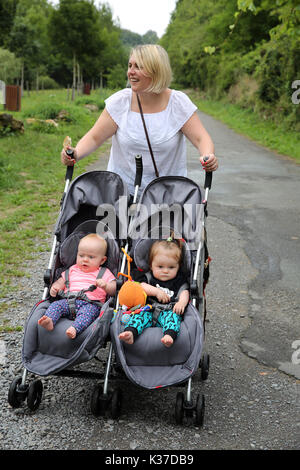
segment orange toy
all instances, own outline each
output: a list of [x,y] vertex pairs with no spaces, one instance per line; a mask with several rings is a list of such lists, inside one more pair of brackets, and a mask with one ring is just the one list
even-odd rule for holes
[[122,250],[127,257],[128,267],[128,274],[118,273],[118,276],[122,275],[128,278],[128,281],[125,282],[120,289],[119,294],[119,302],[122,307],[126,307],[129,310],[134,310],[140,307],[145,306],[146,302],[147,296],[144,290],[139,282],[133,281],[130,275],[130,264],[132,259],[125,251],[123,247]]
[[147,296],[145,292],[140,283],[136,282],[132,280],[127,280],[122,286],[119,292],[119,302],[122,307],[126,306],[128,310],[134,310],[140,307],[145,306]]

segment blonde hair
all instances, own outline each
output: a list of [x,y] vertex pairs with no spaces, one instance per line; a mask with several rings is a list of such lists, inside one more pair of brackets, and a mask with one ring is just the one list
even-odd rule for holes
[[144,71],[146,75],[150,77],[152,81],[150,86],[146,91],[158,94],[160,93],[170,85],[172,78],[172,72],[168,55],[165,49],[159,45],[153,44],[147,44],[145,45],[139,45],[131,49],[130,56],[134,55],[137,65]]
[[182,262],[182,244],[181,240],[173,238],[170,237],[169,239],[165,240],[158,240],[153,243],[150,249],[149,256],[149,266],[151,267],[154,258],[158,253],[160,249],[164,249],[163,250],[168,252],[169,256],[174,258],[179,264],[179,266]]
[[96,233],[91,233],[81,238],[79,245],[82,241],[87,240],[94,240],[99,242],[99,251],[100,249],[104,252],[102,253],[105,254],[107,250],[107,243],[105,239]]

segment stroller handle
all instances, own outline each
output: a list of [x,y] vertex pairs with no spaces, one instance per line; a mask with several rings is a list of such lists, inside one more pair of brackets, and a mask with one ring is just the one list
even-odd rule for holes
[[142,155],[136,155],[135,159],[136,163],[136,173],[134,185],[135,187],[138,186],[140,187],[142,178],[143,168]]
[[[70,165],[72,166],[67,166],[66,174],[65,178],[66,182],[67,180],[71,181],[72,179],[73,174],[74,170],[74,165]],[[74,153],[72,149],[67,149],[66,152],[68,156],[73,157],[73,153]]]
[[205,174],[204,190],[205,189],[211,189],[212,181],[213,172],[208,172],[208,170]]
[[67,167],[65,179],[66,181],[69,180],[71,181],[72,179],[73,174],[74,170],[74,166],[72,165],[73,166],[69,166]]

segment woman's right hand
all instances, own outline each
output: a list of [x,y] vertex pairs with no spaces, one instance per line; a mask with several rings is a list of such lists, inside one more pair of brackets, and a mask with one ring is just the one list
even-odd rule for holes
[[[67,147],[67,149],[65,149],[63,148],[61,152],[61,161],[64,165],[68,166],[72,166],[76,163],[77,159],[77,154],[76,149],[71,147]],[[66,150],[72,150],[73,152],[73,156],[68,155],[66,152]]]

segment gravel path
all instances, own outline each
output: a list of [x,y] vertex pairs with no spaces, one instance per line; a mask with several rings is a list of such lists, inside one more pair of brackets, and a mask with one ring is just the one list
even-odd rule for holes
[[[263,305],[262,298],[258,298],[254,282],[258,277],[260,266],[253,263],[246,249],[245,232],[221,210],[222,194],[216,198],[212,197],[207,223],[210,255],[213,260],[211,264],[211,277],[207,288],[208,310],[205,348],[210,355],[211,363],[208,381],[202,382],[198,371],[193,380],[193,394],[204,393],[206,401],[205,421],[202,428],[191,425],[179,426],[175,424],[174,413],[175,398],[178,391],[185,391],[181,386],[153,391],[139,389],[127,381],[120,385],[124,394],[122,415],[119,420],[92,416],[90,409],[90,396],[96,380],[81,378],[51,377],[43,378],[44,390],[42,403],[36,412],[31,412],[26,405],[12,410],[7,401],[7,393],[12,380],[22,372],[21,357],[23,332],[0,333],[0,450],[119,450],[138,451],[142,449],[164,451],[221,450],[265,450],[298,449],[300,440],[299,404],[300,400],[299,381],[293,374],[284,373],[261,351],[263,343],[274,345],[267,333],[276,325],[276,317],[257,328],[257,337],[246,335]],[[6,315],[13,326],[23,325],[36,301],[41,299],[43,288],[43,273],[48,263],[49,252],[39,252],[30,264],[29,275],[18,282],[19,287],[5,300],[15,305]],[[210,118],[208,123],[216,132],[215,140],[220,153],[226,162],[226,134],[228,139],[228,154],[235,143],[235,134]],[[295,337],[287,337],[292,329],[294,317],[290,317],[287,312],[284,319],[288,328],[280,327],[282,337],[289,346]],[[100,361],[91,361],[84,367],[101,372],[108,352],[102,349],[99,354]],[[287,361],[291,364],[292,349],[284,352]],[[222,193],[221,181],[224,177],[220,170],[219,183],[215,188]],[[238,136],[241,146],[250,145],[249,141]],[[192,166],[192,178],[196,180],[199,176]],[[48,232],[49,250],[52,242],[52,235]],[[274,288],[274,302],[280,299]],[[272,309],[271,298],[267,306]]]
[[[176,387],[152,392],[138,389],[127,382],[123,389],[124,395],[123,412],[119,420],[96,418],[90,412],[90,394],[95,382],[89,379],[58,377],[43,378],[44,392],[42,403],[36,412],[31,412],[26,405],[14,410],[7,403],[7,393],[12,379],[22,371],[21,360],[22,332],[5,333],[0,335],[0,448],[8,450],[68,450],[72,449],[105,450],[127,450],[154,449],[164,451],[210,449],[297,449],[299,445],[299,424],[297,418],[299,399],[299,384],[290,377],[274,368],[266,367],[242,353],[238,340],[249,322],[247,314],[251,306],[247,289],[248,282],[255,274],[242,250],[242,242],[237,231],[211,216],[208,225],[212,248],[211,255],[215,261],[212,265],[211,280],[207,289],[209,312],[206,347],[211,357],[209,380],[203,383],[197,372],[193,384],[196,393],[203,390],[206,400],[205,422],[203,428],[198,428],[193,425],[177,426],[174,419],[175,394],[182,389]],[[32,274],[23,280],[21,290],[12,296],[17,303],[17,307],[10,313],[14,325],[23,324],[33,305],[42,293],[42,280],[44,268],[48,262],[48,253],[40,253],[31,264]],[[92,360],[87,366],[93,370],[102,370],[102,364]],[[229,229],[231,234],[226,243],[222,237]],[[102,350],[99,357],[105,359],[107,352]],[[235,264],[239,263],[238,273]]]

